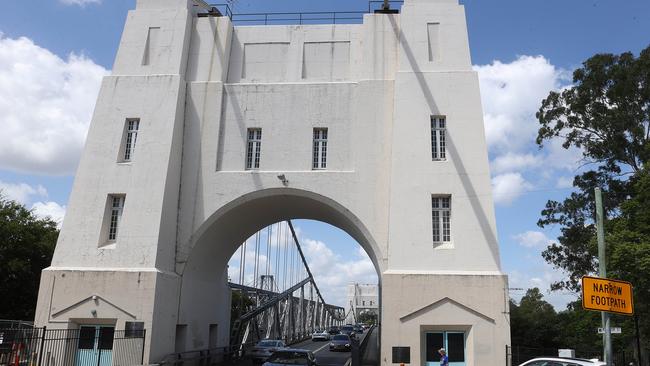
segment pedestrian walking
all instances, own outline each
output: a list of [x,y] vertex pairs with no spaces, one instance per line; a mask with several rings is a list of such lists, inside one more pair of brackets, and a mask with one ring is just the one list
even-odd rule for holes
[[441,357],[440,360],[440,366],[449,366],[448,355],[447,357],[446,350],[443,348],[442,348],[438,351]]

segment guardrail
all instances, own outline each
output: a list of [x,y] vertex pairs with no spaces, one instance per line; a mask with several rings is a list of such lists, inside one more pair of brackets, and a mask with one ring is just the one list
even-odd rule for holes
[[[233,24],[242,25],[297,25],[320,24],[347,24],[362,23],[364,14],[376,12],[383,12],[383,1],[377,0],[369,1],[368,11],[324,11],[302,12],[271,12],[249,13],[235,13],[229,4],[208,4],[213,10],[198,14],[200,17],[217,16],[226,16],[230,18]],[[398,12],[404,0],[390,0],[388,4],[392,5],[390,12]]]

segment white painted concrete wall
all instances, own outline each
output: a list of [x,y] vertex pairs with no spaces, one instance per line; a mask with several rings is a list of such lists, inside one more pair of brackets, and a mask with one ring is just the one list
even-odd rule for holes
[[[345,230],[366,249],[378,271],[382,289],[382,364],[390,364],[391,346],[411,346],[412,364],[421,364],[421,332],[438,327],[460,327],[467,331],[469,365],[502,365],[504,347],[508,342],[506,277],[501,275],[477,76],[471,68],[463,7],[454,0],[407,0],[400,15],[367,14],[359,25],[259,26],[233,27],[227,18],[199,18],[189,0],[140,0],[129,14],[112,75],[104,80],[52,265],[43,272],[36,323],[61,327],[96,321],[121,323],[136,318],[148,326],[147,360],[154,361],[173,351],[208,348],[209,326],[218,323],[218,345],[227,345],[230,301],[224,266],[241,242],[260,228],[283,219],[304,218],[322,220]],[[452,244],[437,248],[431,240],[431,194],[447,194],[452,196]],[[100,238],[108,194],[125,194],[126,200],[117,241],[106,245]],[[430,115],[446,115],[448,127],[447,161],[431,161]],[[141,125],[133,162],[117,163],[126,118],[140,118]],[[312,128],[328,127],[328,169],[311,170]],[[263,128],[260,170],[245,171],[246,128]],[[117,306],[91,302],[75,309],[73,305],[95,295]],[[176,339],[176,327],[186,329],[184,339]],[[289,184],[283,185],[276,175],[285,174]]]

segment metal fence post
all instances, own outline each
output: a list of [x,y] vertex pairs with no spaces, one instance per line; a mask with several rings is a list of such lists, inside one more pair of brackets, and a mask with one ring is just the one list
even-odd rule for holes
[[45,335],[47,330],[47,328],[45,325],[41,330],[42,332],[41,337],[40,348],[39,352],[38,363],[36,363],[40,366],[42,365],[42,361],[44,350],[45,339]]
[[142,346],[141,363],[142,365],[144,362],[145,349],[146,339],[146,329],[143,329],[142,332],[142,342],[143,342]]

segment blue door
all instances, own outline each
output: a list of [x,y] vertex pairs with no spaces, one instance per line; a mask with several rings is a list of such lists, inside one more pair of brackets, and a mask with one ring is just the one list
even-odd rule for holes
[[114,333],[114,327],[110,326],[81,326],[80,329],[75,366],[112,366],[112,353]]
[[438,352],[442,347],[446,350],[450,366],[466,366],[465,355],[465,333],[457,331],[439,331],[435,332],[425,332],[425,366],[439,366],[441,357]]

